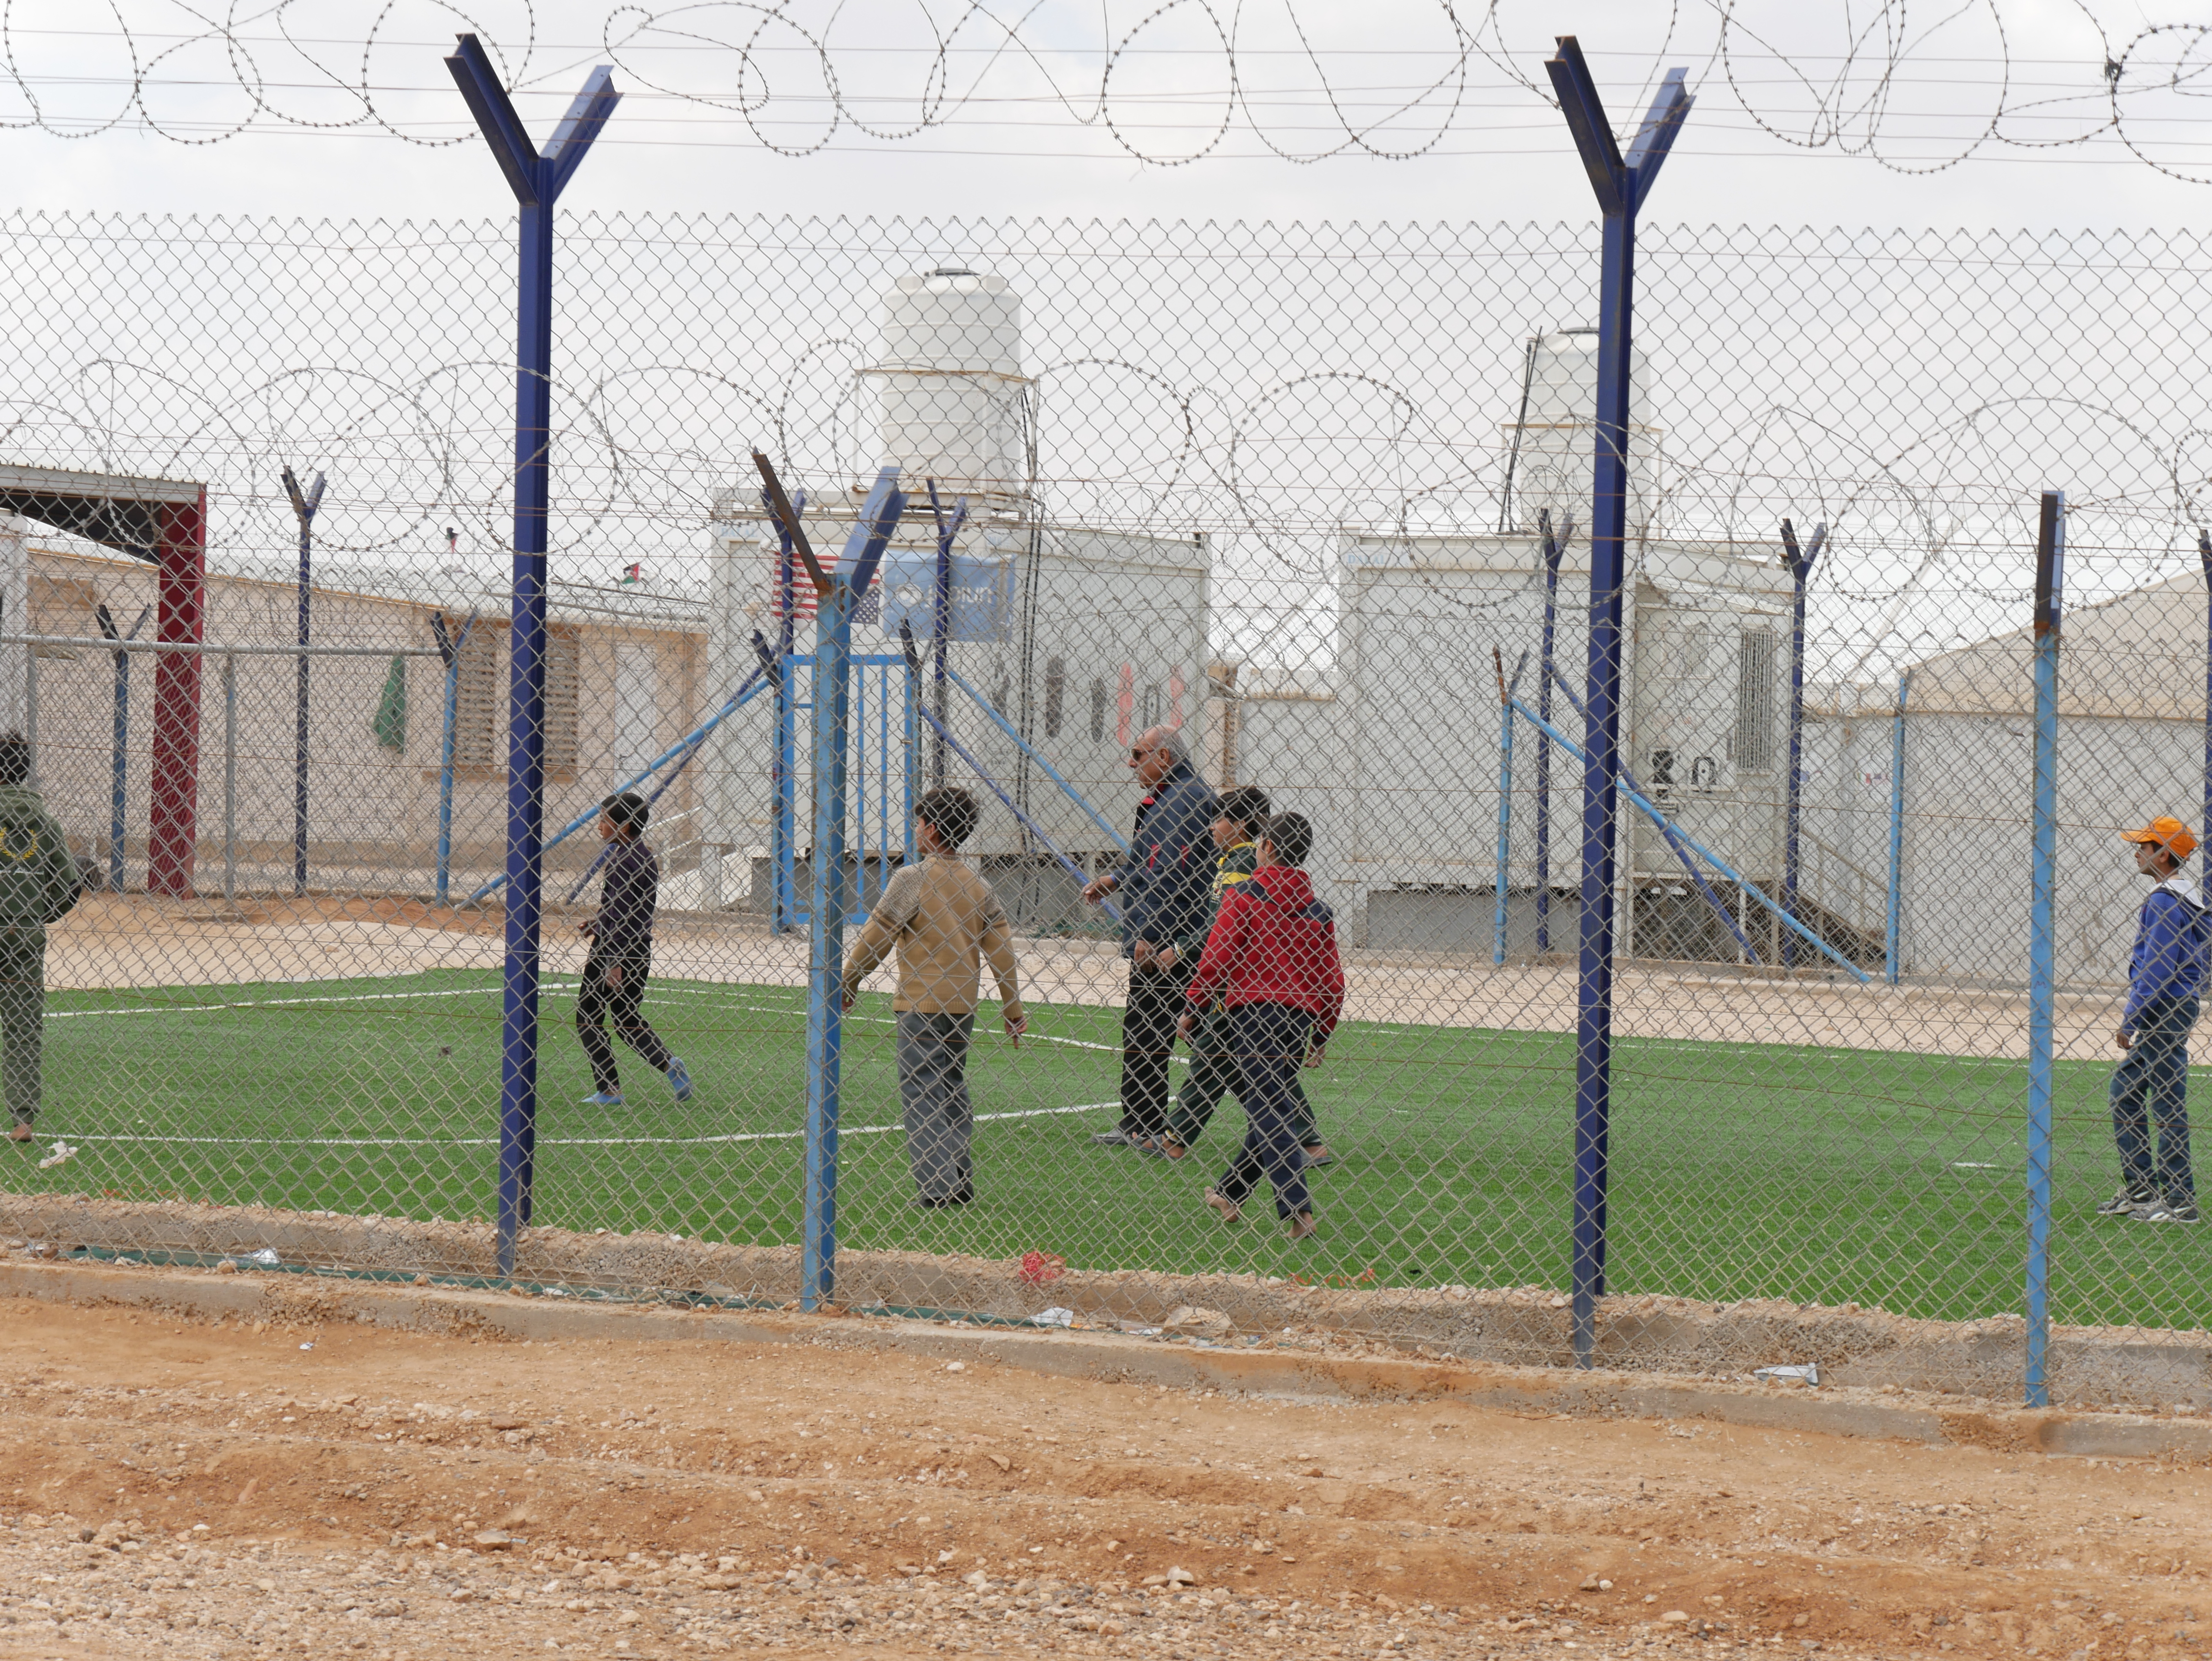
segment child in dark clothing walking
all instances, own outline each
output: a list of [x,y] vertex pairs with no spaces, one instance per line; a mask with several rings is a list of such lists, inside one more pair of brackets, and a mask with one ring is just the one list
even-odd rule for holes
[[1302,864],[1312,847],[1312,828],[1303,815],[1284,814],[1271,819],[1257,846],[1257,868],[1249,879],[1226,891],[1188,989],[1181,1026],[1186,1037],[1218,995],[1239,1072],[1238,1094],[1248,1115],[1248,1132],[1238,1156],[1204,1201],[1224,1221],[1240,1221],[1242,1203],[1265,1175],[1291,1239],[1310,1238],[1317,1227],[1304,1174],[1297,1072],[1301,1065],[1317,1065],[1342,1009],[1345,981],[1330,909],[1316,898]]
[[584,1099],[588,1106],[613,1107],[623,1103],[612,1047],[602,1022],[611,1015],[614,1029],[637,1054],[668,1077],[678,1102],[690,1100],[694,1086],[682,1062],[669,1052],[641,1012],[651,965],[652,931],[657,902],[658,864],[653,850],[641,840],[650,813],[647,802],[633,792],[605,798],[598,826],[599,837],[611,844],[603,882],[601,906],[595,918],[580,926],[591,942],[576,1009],[576,1027],[592,1068],[596,1093]]

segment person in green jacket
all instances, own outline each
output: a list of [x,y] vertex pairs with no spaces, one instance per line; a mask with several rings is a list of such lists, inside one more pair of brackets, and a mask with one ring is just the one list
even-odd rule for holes
[[82,879],[61,828],[28,784],[31,757],[28,743],[20,733],[0,733],[0,1086],[13,1122],[9,1139],[20,1144],[31,1141],[40,1099],[46,927],[73,908],[82,891]]
[[[1206,1127],[1224,1096],[1238,1086],[1238,1062],[1228,1046],[1228,1025],[1223,1012],[1215,1007],[1199,1021],[1191,1036],[1190,1067],[1165,1132],[1155,1149],[1160,1157],[1179,1160]],[[1174,942],[1170,963],[1195,968],[1225,892],[1250,878],[1257,865],[1255,835],[1269,822],[1273,811],[1269,795],[1257,786],[1245,786],[1224,792],[1211,831],[1219,855],[1204,924]],[[1334,1157],[1322,1141],[1301,1087],[1294,1079],[1299,1121],[1295,1129],[1310,1168],[1328,1165]]]

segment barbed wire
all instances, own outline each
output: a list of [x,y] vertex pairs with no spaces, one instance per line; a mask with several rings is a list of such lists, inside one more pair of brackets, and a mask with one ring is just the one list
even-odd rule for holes
[[[1304,166],[1348,155],[1403,161],[1433,154],[1455,133],[1538,133],[1528,116],[1553,101],[1539,64],[1553,50],[1547,23],[1509,14],[1505,1],[1407,0],[1392,18],[1191,0],[1095,10],[1048,3],[1005,9],[975,0],[913,0],[857,15],[827,0],[691,0],[675,5],[519,0],[384,0],[369,18],[326,0],[288,0],[213,13],[173,0],[114,0],[97,27],[58,27],[25,0],[0,3],[0,125],[76,139],[126,129],[205,146],[255,130],[374,133],[426,147],[473,141],[435,67],[445,27],[477,33],[520,97],[566,98],[582,64],[611,61],[633,97],[738,126],[747,142],[787,157],[815,154],[850,137],[908,146],[1013,106],[1102,139],[1145,165],[1178,167],[1220,154],[1240,129],[1263,155]],[[1694,89],[1729,94],[1751,131],[1790,151],[1859,156],[1903,173],[1937,172],[1998,150],[2041,153],[2109,142],[2161,174],[2212,184],[2212,149],[2192,136],[2212,83],[2212,25],[2186,21],[2104,22],[2087,0],[2056,21],[2021,0],[1990,0],[1924,21],[1899,0],[1820,9],[1765,0],[1674,1],[1629,48],[1593,52],[1624,93],[1615,116],[1627,121],[1665,63],[1691,64]]]

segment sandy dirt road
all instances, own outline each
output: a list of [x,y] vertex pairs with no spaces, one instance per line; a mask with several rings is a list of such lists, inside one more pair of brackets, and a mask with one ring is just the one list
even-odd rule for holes
[[797,1343],[750,1346],[599,1341],[528,1344],[327,1324],[248,1326],[15,1299],[0,1304],[0,1658],[360,1655],[375,1661],[521,1657],[1060,1655],[1163,1658],[2004,1654],[2152,1660],[2199,1653],[2212,1621],[2212,1518],[2199,1467],[2072,1460],[1759,1431],[1713,1423],[1527,1418],[1443,1402],[1261,1401]]

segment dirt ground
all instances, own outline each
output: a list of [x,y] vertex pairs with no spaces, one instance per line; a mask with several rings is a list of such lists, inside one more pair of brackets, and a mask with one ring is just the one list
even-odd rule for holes
[[248,1325],[18,1299],[0,1303],[0,1658],[355,1655],[389,1661],[568,1654],[643,1658],[714,1653],[1216,1657],[1642,1656],[1728,1652],[2169,1658],[2201,1652],[2212,1543],[2203,1468],[2024,1456],[1686,1423],[1520,1416],[1446,1403],[1267,1400],[1046,1378],[1008,1367],[797,1344],[489,1341],[345,1325]]

